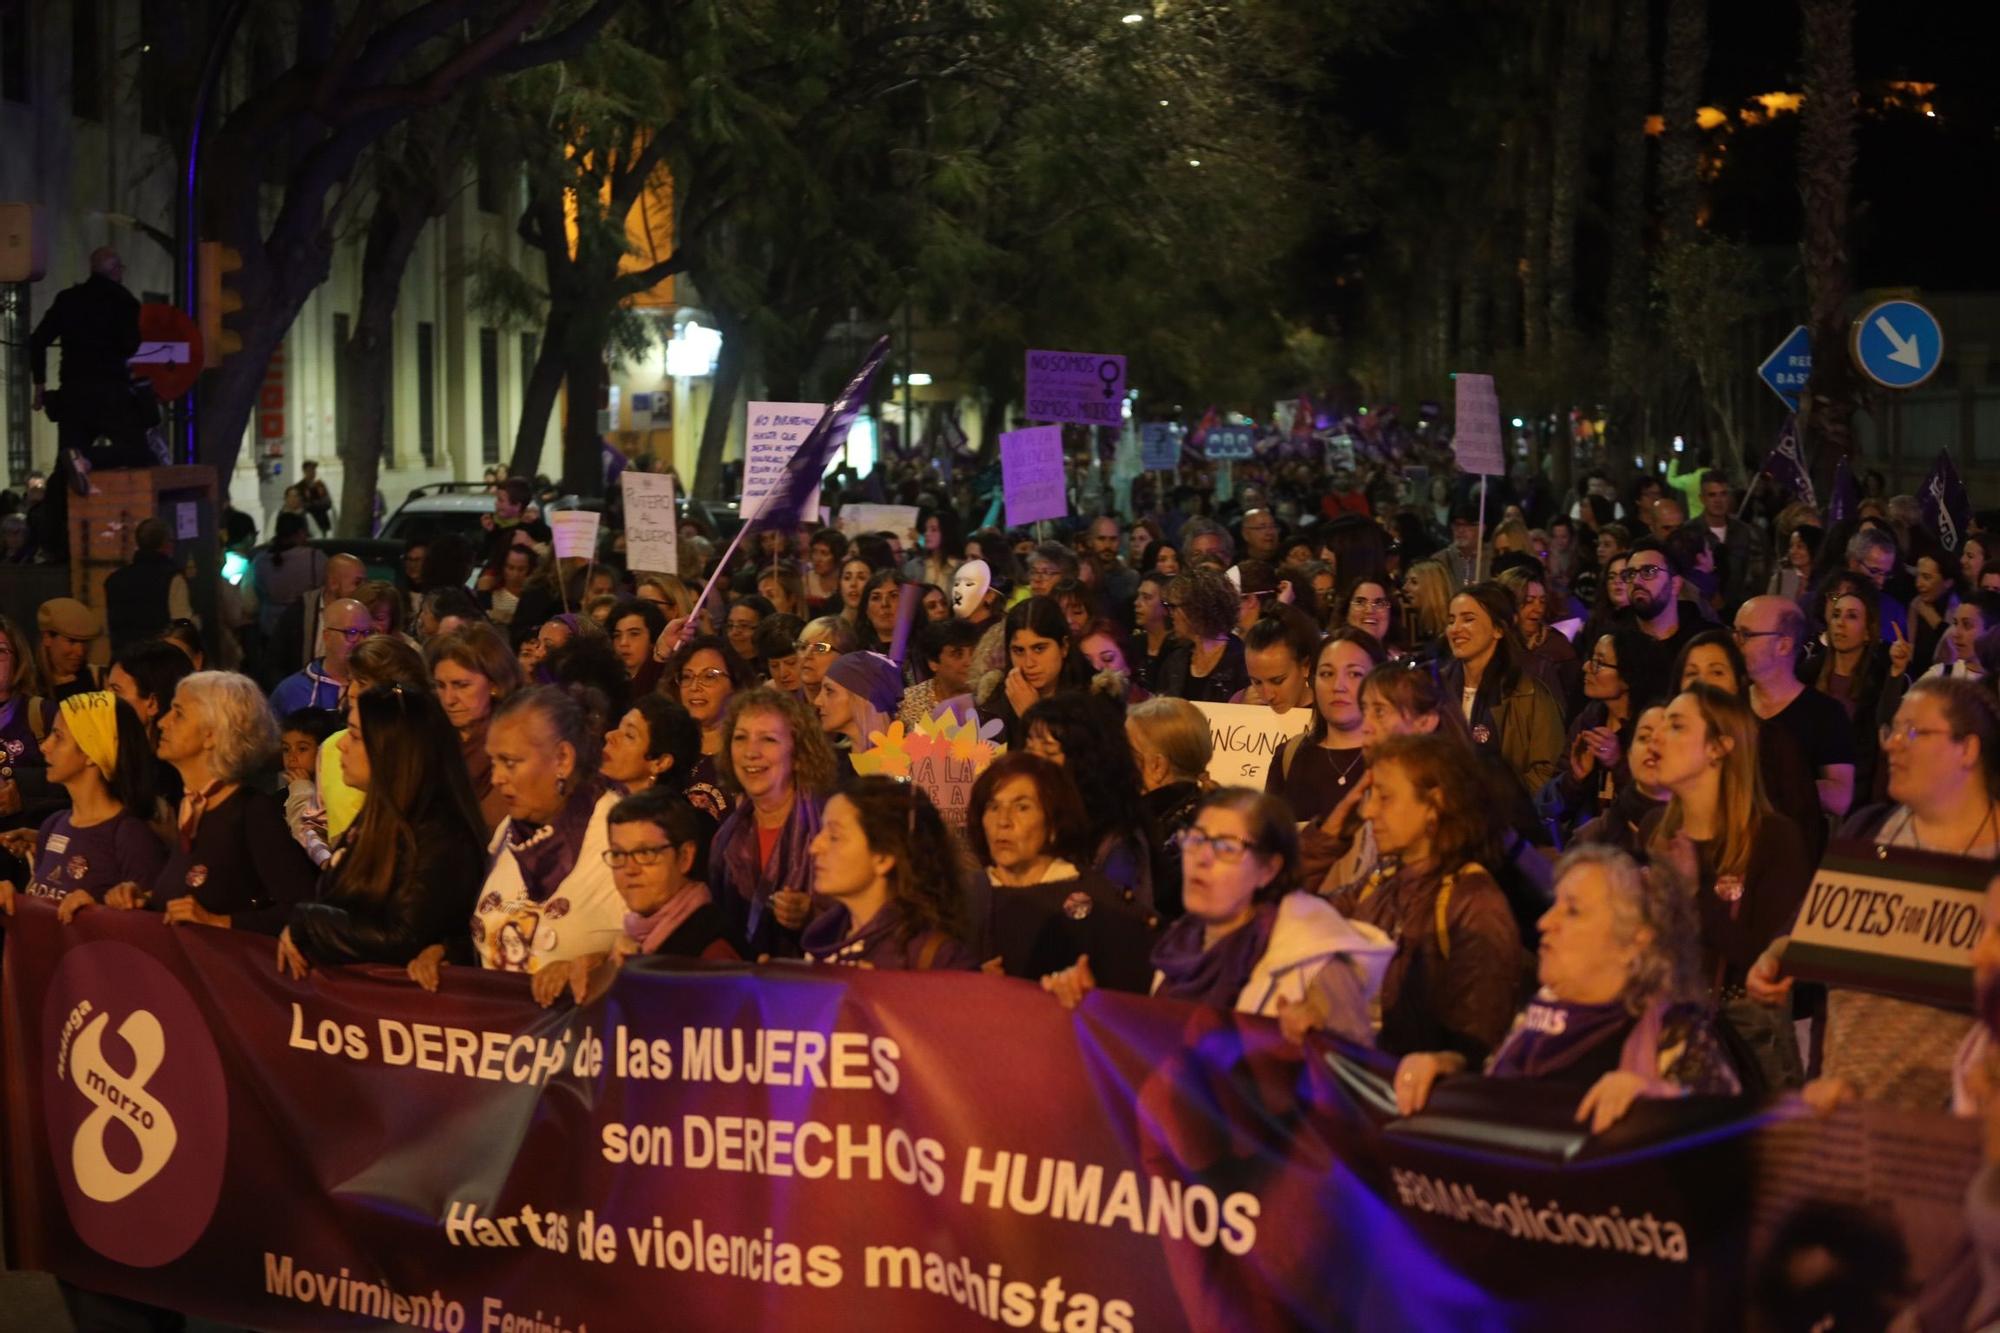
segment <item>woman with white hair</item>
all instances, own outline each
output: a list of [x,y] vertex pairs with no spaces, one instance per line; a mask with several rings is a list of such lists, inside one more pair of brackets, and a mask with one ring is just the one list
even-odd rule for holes
[[278,729],[262,691],[247,676],[208,670],[187,676],[175,691],[172,705],[159,721],[158,758],[179,772],[185,794],[173,814],[175,841],[164,866],[151,885],[122,884],[106,896],[107,907],[163,907],[168,922],[253,930],[276,936],[287,923],[293,904],[312,899],[317,871],[307,853],[291,835],[279,799],[249,781],[274,760],[281,744]]

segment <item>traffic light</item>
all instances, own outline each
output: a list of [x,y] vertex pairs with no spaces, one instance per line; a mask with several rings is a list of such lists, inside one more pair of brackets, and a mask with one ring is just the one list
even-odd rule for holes
[[228,276],[241,270],[243,263],[240,251],[221,243],[204,241],[198,245],[198,303],[197,318],[202,338],[205,369],[217,368],[227,356],[242,349],[241,337],[225,324],[225,318],[244,308],[242,298]]

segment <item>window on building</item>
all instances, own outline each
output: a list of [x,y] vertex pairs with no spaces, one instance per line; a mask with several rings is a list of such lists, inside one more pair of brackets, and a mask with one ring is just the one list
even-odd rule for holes
[[0,99],[25,104],[29,99],[29,53],[28,7],[24,4],[14,5],[0,5]]
[[422,461],[426,467],[436,466],[436,393],[435,326],[429,322],[419,322],[417,326],[417,377],[419,444]]
[[99,0],[72,0],[71,99],[71,111],[78,118],[94,122],[102,118],[103,90],[102,43]]
[[495,328],[487,327],[480,330],[479,382],[481,419],[480,423],[482,462],[486,464],[499,463],[500,457],[499,333]]

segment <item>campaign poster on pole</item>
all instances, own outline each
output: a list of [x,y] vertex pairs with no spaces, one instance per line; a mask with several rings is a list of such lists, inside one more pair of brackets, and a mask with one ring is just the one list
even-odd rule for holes
[[644,473],[629,469],[622,474],[628,568],[637,571],[678,574],[678,525],[674,480],[672,473]]
[[[745,450],[744,485],[740,511],[747,521],[754,518],[782,476],[789,461],[826,411],[823,403],[752,402],[748,404]],[[819,504],[819,489],[817,483],[801,507],[802,513],[816,512]]]
[[1026,355],[1026,415],[1032,421],[1069,423],[1117,428],[1122,424],[1127,361],[1123,355],[1081,353],[1047,350],[1029,350]]
[[548,516],[556,555],[560,559],[576,558],[594,562],[602,516],[598,511],[581,509],[557,510]]
[[1007,526],[1020,527],[1039,521],[1065,517],[1068,513],[1061,427],[1052,425],[1034,427],[1001,434],[1001,457]]
[[1497,396],[1492,375],[1460,373],[1455,376],[1456,397],[1453,447],[1458,466],[1467,473],[1482,475],[1504,475],[1506,470]]

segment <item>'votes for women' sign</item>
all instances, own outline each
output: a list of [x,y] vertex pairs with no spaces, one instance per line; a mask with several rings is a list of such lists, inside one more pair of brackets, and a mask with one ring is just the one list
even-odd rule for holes
[[1310,707],[1298,707],[1279,714],[1263,704],[1239,704],[1196,702],[1208,723],[1214,748],[1206,773],[1217,786],[1245,786],[1262,790],[1269,770],[1287,741],[1309,729],[1313,713]]
[[1577,1126],[1569,1081],[1445,1079],[1426,1114],[1396,1120],[1385,1061],[1355,1047],[1288,1044],[1270,1020],[1103,991],[1069,1012],[1031,983],[971,974],[637,962],[601,974],[585,1004],[534,1005],[524,976],[456,967],[427,995],[395,968],[323,968],[296,982],[276,972],[268,938],[166,925],[154,913],[98,911],[60,927],[51,904],[23,899],[9,925],[4,963],[5,1197],[13,1267],[48,1270],[83,1288],[279,1333],[364,1327],[539,1333],[674,1327],[1106,1333],[1334,1329],[1736,1329],[1798,1266],[1758,1239],[1837,1206],[1840,1228],[1804,1230],[1813,1253],[1853,1236],[1865,1258],[1908,1253],[1907,1269],[1885,1273],[1882,1310],[1978,1273],[1958,1207],[1980,1158],[1977,1123],[1864,1109],[1772,1123],[1738,1099],[1643,1100],[1604,1136]]
[[1031,421],[1067,423],[1118,428],[1123,424],[1126,359],[1121,355],[1077,353],[1047,350],[1029,350],[1026,355],[1026,415]]
[[1864,840],[1836,839],[1830,845],[1804,899],[1783,960],[1785,973],[1807,979],[1869,990],[1948,1008],[1966,1009],[1973,998],[1972,949],[1984,926],[1983,895],[1993,867],[1988,862],[1877,845]]
[[1045,520],[1062,518],[1069,513],[1060,426],[1039,426],[1000,435],[1003,487],[1008,527],[1019,527]]

